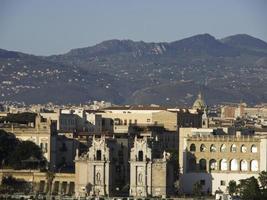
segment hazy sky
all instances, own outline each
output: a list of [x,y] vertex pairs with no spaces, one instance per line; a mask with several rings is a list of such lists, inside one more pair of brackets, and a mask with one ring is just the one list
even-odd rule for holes
[[267,0],[148,0],[37,0],[0,0],[0,48],[11,50],[15,50],[40,55],[47,55],[64,53],[73,48],[91,46],[104,40],[113,39],[127,39],[149,41],[173,41],[179,39],[201,33],[209,33],[217,38],[221,38],[230,35],[241,33],[246,33],[267,41]]

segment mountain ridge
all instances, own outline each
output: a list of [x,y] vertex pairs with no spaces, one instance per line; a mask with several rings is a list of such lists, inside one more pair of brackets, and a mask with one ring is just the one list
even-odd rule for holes
[[[106,100],[121,104],[128,103],[155,103],[167,105],[191,105],[199,90],[206,92],[205,96],[211,97],[207,102],[212,104],[226,101],[238,101],[243,100],[252,104],[267,101],[267,94],[264,89],[267,84],[267,61],[267,43],[254,37],[241,35],[231,36],[221,39],[217,39],[209,34],[201,34],[171,42],[150,42],[127,40],[107,40],[93,46],[83,48],[73,49],[64,54],[48,56],[37,56],[0,49],[0,86],[1,90],[0,101],[16,100],[34,103],[53,101],[59,103],[80,103],[89,100]],[[218,95],[220,92],[224,96],[214,98],[214,94]],[[64,91],[58,94],[57,90]]]

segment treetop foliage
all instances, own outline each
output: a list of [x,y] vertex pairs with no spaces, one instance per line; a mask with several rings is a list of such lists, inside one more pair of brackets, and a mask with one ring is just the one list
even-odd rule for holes
[[34,142],[30,141],[22,141],[16,138],[14,134],[5,132],[6,131],[0,130],[0,166],[3,167],[18,169],[33,168],[38,168],[40,164],[44,164],[45,160],[42,151],[39,146],[37,146]]

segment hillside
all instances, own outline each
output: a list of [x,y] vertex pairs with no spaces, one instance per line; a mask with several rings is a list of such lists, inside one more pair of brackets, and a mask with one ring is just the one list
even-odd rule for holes
[[238,102],[242,100],[252,104],[267,101],[267,93],[266,89],[267,83],[267,43],[247,35],[240,35],[232,36],[219,40],[208,34],[203,34],[168,43],[147,43],[142,41],[120,40],[111,40],[89,47],[74,49],[65,54],[41,57],[15,52],[0,50],[0,81],[1,93],[0,101],[7,100],[17,100],[29,103],[43,103],[49,101],[60,103],[78,103],[90,100],[105,100],[117,103],[155,103],[169,105],[191,105],[199,90],[202,90],[209,104],[231,101]]

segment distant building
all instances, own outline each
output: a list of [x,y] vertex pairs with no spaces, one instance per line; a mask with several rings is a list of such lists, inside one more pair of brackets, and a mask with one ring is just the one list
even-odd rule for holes
[[200,110],[203,111],[206,107],[206,105],[201,93],[199,93],[197,98],[194,103],[192,107],[192,109],[196,110]]
[[33,123],[28,124],[8,123],[3,124],[1,128],[7,132],[13,133],[18,139],[31,141],[38,145],[42,150],[45,157],[52,167],[53,166],[54,166],[56,162],[56,155],[55,151],[56,139],[56,125],[49,119],[45,119],[40,116],[41,115],[36,115],[35,122]]
[[241,104],[230,105],[226,105],[221,108],[221,118],[230,118],[235,119],[238,117],[243,117],[247,116],[255,118],[261,117],[259,118],[267,118],[267,108],[265,105],[256,107],[246,107],[248,106],[244,103],[239,103]]
[[260,171],[267,169],[266,159],[267,160],[266,152],[267,146],[267,138],[265,137],[241,136],[240,133],[236,135],[230,135],[224,134],[214,135],[213,133],[195,134],[191,128],[180,130],[180,138],[179,161],[181,177],[180,178],[181,189],[183,193],[192,193],[194,183],[199,182],[202,184],[204,193],[210,193],[214,194],[218,190],[225,192],[227,192],[227,186],[231,180],[237,181],[253,176],[257,177]]
[[57,130],[60,131],[72,131],[74,132],[83,131],[87,128],[86,125],[86,118],[84,109],[76,108],[78,109],[59,109],[55,111],[43,112],[40,113],[41,116],[47,119],[49,119],[49,118],[57,123]]

